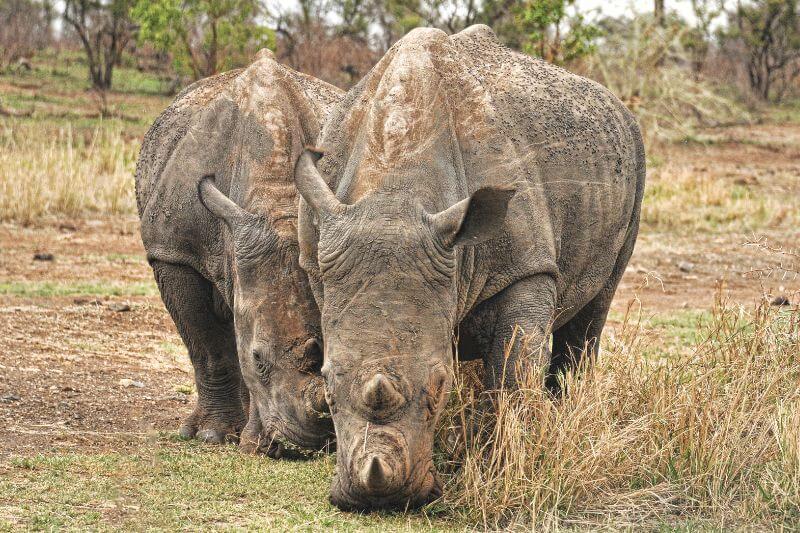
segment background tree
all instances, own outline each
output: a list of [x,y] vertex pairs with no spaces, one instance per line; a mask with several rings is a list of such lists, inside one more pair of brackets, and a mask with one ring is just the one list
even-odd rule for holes
[[705,65],[714,37],[712,30],[712,25],[723,12],[722,3],[716,0],[691,0],[692,12],[695,19],[695,24],[689,28],[682,40],[684,47],[689,53],[691,57],[692,69],[695,76],[699,76]]
[[739,4],[730,16],[731,24],[719,32],[722,41],[736,41],[745,49],[747,75],[751,89],[764,100],[780,100],[788,89],[800,74],[800,17],[797,0],[755,0],[746,4]]
[[371,5],[367,0],[300,0],[295,9],[285,7],[270,14],[271,24],[277,33],[277,58],[295,69],[312,75],[343,88],[349,87],[355,83],[372,67],[379,57],[371,42],[369,20]]
[[661,26],[665,25],[665,0],[654,0],[654,19],[657,25]]
[[106,90],[111,87],[114,67],[119,61],[123,52],[133,37],[136,28],[130,18],[130,11],[132,0],[64,0],[63,19],[79,38],[86,54],[90,78],[93,87],[99,90]]
[[584,56],[592,51],[596,40],[601,32],[597,26],[586,21],[585,17],[576,9],[576,0],[527,0],[520,2],[488,2],[476,20],[494,26],[498,35],[508,46],[542,58],[550,62],[562,64]]
[[133,12],[133,17],[140,25],[139,39],[152,43],[160,50],[171,53],[177,72],[190,74],[196,80],[247,63],[255,51],[264,47],[275,48],[275,32],[263,23],[265,12],[260,0],[137,0]]

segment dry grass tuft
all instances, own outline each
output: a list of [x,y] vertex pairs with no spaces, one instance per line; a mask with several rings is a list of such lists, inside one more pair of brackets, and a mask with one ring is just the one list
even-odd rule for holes
[[99,127],[85,134],[74,131],[70,125],[61,126],[12,120],[0,121],[0,220],[11,220],[27,224],[46,214],[75,216],[99,212],[113,214],[135,212],[133,172],[138,151],[138,142],[126,140],[121,130],[108,127]]
[[[723,527],[754,523],[800,527],[800,310],[781,311],[764,303],[749,311],[719,301],[701,339],[690,351],[665,357],[640,355],[649,350],[641,325],[629,316],[594,364],[564,378],[568,396],[555,401],[544,390],[542,369],[527,369],[517,392],[504,391],[490,401],[467,385],[475,376],[461,376],[437,440],[449,486],[445,492],[448,505],[490,528],[522,524],[548,530],[578,526],[657,526],[708,521]],[[479,407],[492,401],[497,414]]]
[[642,206],[642,223],[646,228],[664,231],[725,231],[748,232],[767,227],[792,224],[800,218],[800,209],[777,196],[751,185],[737,182],[716,169],[698,169],[690,165],[668,163],[649,171],[644,200]]

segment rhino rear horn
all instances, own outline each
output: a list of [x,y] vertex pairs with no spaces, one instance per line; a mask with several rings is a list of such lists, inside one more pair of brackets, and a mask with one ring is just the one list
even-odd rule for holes
[[240,207],[217,188],[214,181],[214,175],[207,175],[202,178],[198,184],[198,195],[200,200],[204,207],[216,217],[224,221],[230,229],[233,229],[245,220],[250,217],[249,213]]
[[374,376],[365,386],[363,393],[363,399],[365,404],[371,409],[375,411],[379,411],[387,409],[395,408],[402,404],[405,400],[403,396],[394,386],[387,377],[379,373]]
[[295,168],[295,183],[299,193],[316,214],[332,214],[340,212],[344,205],[338,200],[316,168],[316,163],[322,156],[321,152],[305,149],[298,159]]

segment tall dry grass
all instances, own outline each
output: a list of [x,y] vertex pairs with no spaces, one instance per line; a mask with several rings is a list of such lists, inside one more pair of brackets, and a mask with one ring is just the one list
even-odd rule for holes
[[7,120],[0,122],[0,220],[12,220],[23,223],[29,223],[43,215],[49,214],[72,217],[93,213],[109,214],[135,212],[133,175],[139,143],[126,139],[121,129],[102,125],[88,131],[77,131],[67,124],[62,126],[39,122]]
[[544,389],[541,369],[532,368],[524,372],[519,391],[502,391],[492,402],[495,409],[481,409],[488,400],[473,390],[474,376],[460,376],[450,409],[437,437],[440,464],[447,477],[446,503],[489,529],[524,524],[524,528],[553,529],[576,526],[591,527],[613,524],[614,528],[707,523],[723,528],[751,524],[792,529],[800,526],[800,310],[779,310],[764,303],[749,310],[719,300],[699,342],[684,352],[660,357],[630,312],[623,326],[607,336],[607,346],[594,363],[563,379],[568,395],[555,401]]

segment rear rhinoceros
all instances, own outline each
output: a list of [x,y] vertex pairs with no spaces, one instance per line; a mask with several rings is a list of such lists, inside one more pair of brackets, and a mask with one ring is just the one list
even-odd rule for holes
[[305,273],[299,266],[296,226],[298,197],[293,180],[294,164],[305,143],[313,143],[330,106],[341,98],[341,92],[330,85],[277,64],[269,50],[263,50],[251,66],[199,81],[181,93],[152,126],[145,138],[136,170],[136,187],[143,242],[163,300],[190,354],[199,401],[180,429],[180,435],[217,443],[241,434],[241,446],[277,457],[285,453],[285,442],[311,449],[324,446],[332,433],[331,421],[320,413],[326,409],[319,370],[322,363],[318,311]]
[[632,115],[612,94],[594,82],[503,47],[488,27],[476,25],[452,37],[433,29],[415,29],[393,47],[372,71],[331,112],[319,139],[320,162],[313,150],[302,154],[294,178],[303,200],[299,220],[301,264],[308,271],[321,313],[326,357],[322,372],[336,432],[338,458],[331,499],[339,508],[350,509],[417,506],[441,493],[432,459],[433,431],[451,385],[453,339],[458,335],[460,357],[483,357],[486,387],[513,385],[520,344],[518,340],[504,359],[505,347],[516,327],[543,341],[552,330],[551,371],[558,371],[599,338],[613,295],[635,244],[645,175],[645,161],[640,132]]

